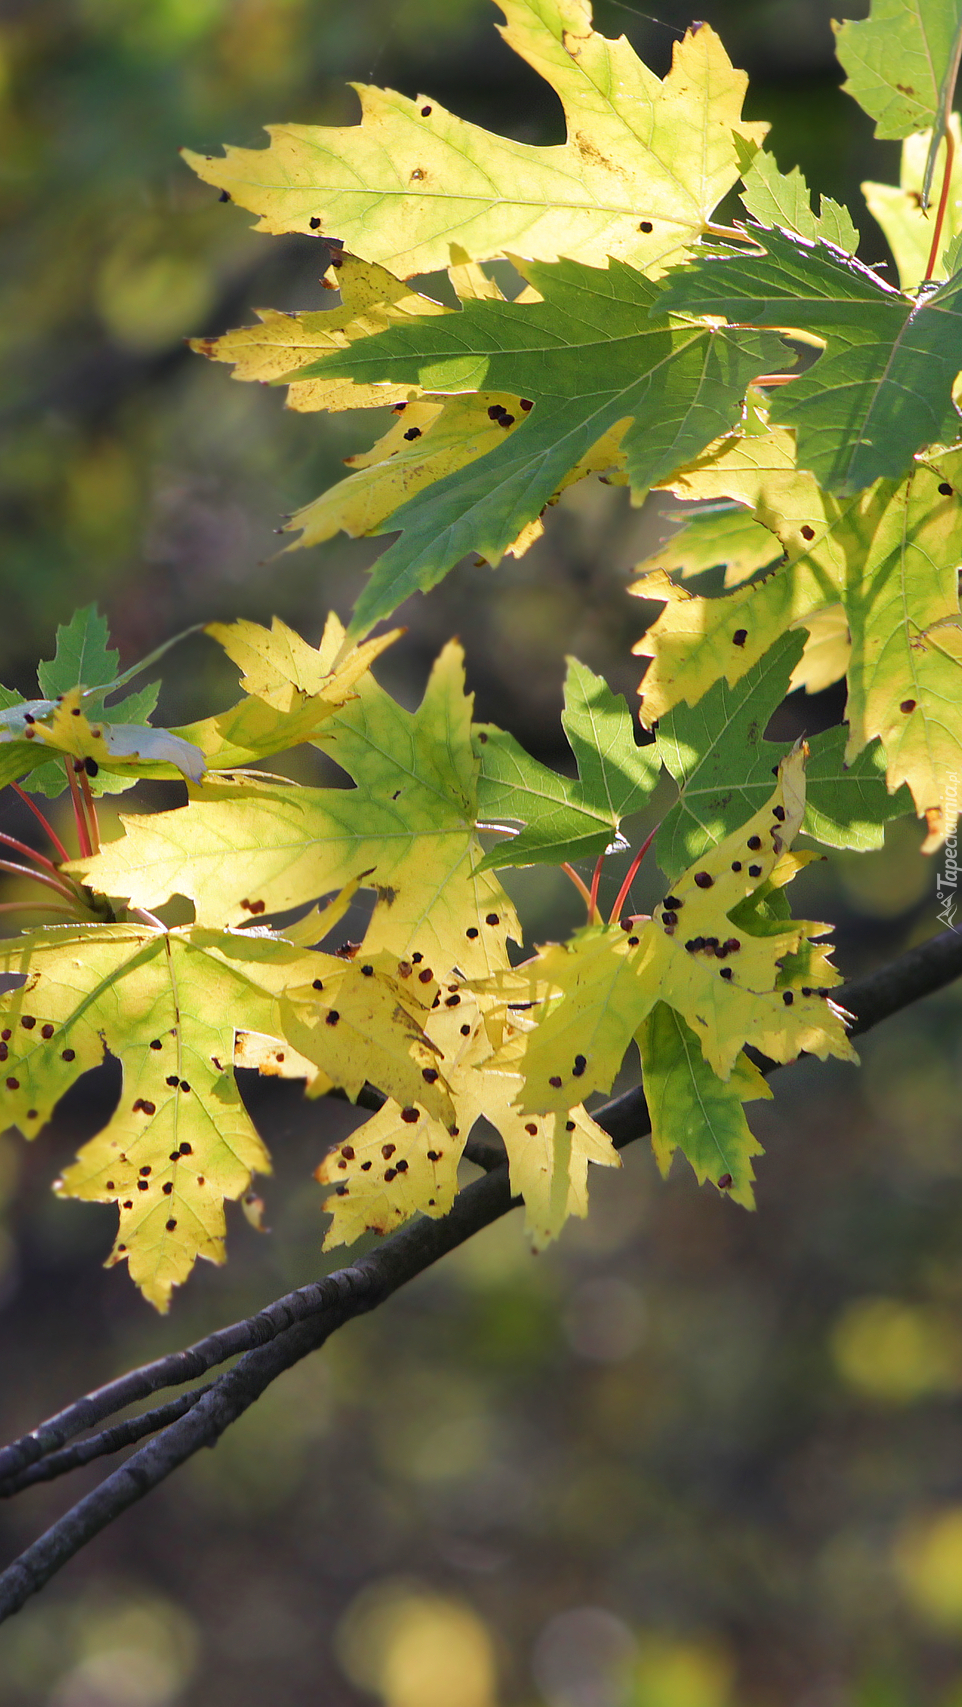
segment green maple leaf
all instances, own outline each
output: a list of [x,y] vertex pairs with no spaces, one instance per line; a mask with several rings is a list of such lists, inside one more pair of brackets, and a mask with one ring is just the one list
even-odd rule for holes
[[538,147],[498,137],[455,117],[433,100],[355,84],[362,106],[361,124],[347,127],[271,126],[268,150],[228,149],[223,159],[185,151],[185,158],[203,180],[228,191],[233,201],[259,215],[259,230],[335,233],[353,253],[406,277],[448,266],[453,244],[478,261],[513,250],[544,260],[572,253],[599,264],[611,255],[643,268],[661,266],[704,230],[714,209],[738,176],[735,137],[757,146],[768,127],[740,120],[747,79],[730,62],[711,26],[702,23],[675,46],[671,71],[662,82],[642,63],[624,37],[612,42],[592,30],[588,0],[500,0],[504,40],[553,86],[565,109],[569,137],[561,146]]
[[795,465],[790,434],[779,430],[730,440],[668,483],[684,498],[729,496],[746,503],[783,543],[789,560],[762,579],[713,600],[694,597],[659,570],[647,575],[632,589],[644,598],[666,600],[666,609],[635,649],[654,659],[643,683],[642,716],[650,726],[682,699],[693,705],[722,675],[732,686],[750,670],[789,625],[808,622],[841,600],[851,637],[846,714],[850,733],[843,761],[849,765],[876,736],[883,742],[889,791],[909,785],[918,814],[929,819],[929,852],[953,829],[959,809],[951,779],[962,767],[962,614],[959,603],[957,566],[962,556],[962,510],[956,489],[962,482],[962,453],[941,453],[936,467],[920,463],[906,482],[882,481],[855,497],[835,498]]
[[[804,647],[803,633],[784,634],[733,687],[717,681],[693,709],[677,707],[659,723],[656,753],[679,785],[680,797],[663,819],[656,845],[657,861],[670,880],[677,876],[699,855],[759,808],[770,792],[772,772],[790,750],[790,743],[765,740],[766,725],[787,692]],[[911,797],[904,787],[892,796],[886,787],[884,760],[877,742],[866,748],[849,767],[843,762],[848,730],[839,725],[811,738],[806,769],[806,810],[801,829],[828,847],[866,849],[882,846],[885,822],[912,811]]]
[[59,626],[57,631],[55,657],[38,665],[38,684],[42,695],[51,700],[79,685],[94,686],[111,684],[119,673],[119,652],[108,646],[109,632],[107,621],[99,612],[95,603],[76,611],[68,624]]
[[959,43],[962,36],[962,5],[959,0],[873,0],[868,19],[835,24],[837,56],[849,76],[842,86],[876,122],[875,135],[881,139],[897,139],[935,125],[951,98],[958,66]]
[[750,155],[743,177],[741,199],[748,213],[765,227],[777,226],[809,241],[821,239],[854,256],[860,236],[847,209],[829,197],[821,196],[819,214],[815,215],[807,182],[797,166],[788,174],[781,174],[773,157],[767,150],[759,149]]
[[558,863],[599,855],[618,842],[621,819],[644,808],[654,790],[660,770],[654,746],[639,747],[635,739],[632,718],[624,698],[613,694],[604,681],[576,660],[569,657],[562,722],[578,765],[579,781],[570,780],[531,758],[511,735],[493,725],[475,726],[474,741],[479,760],[478,809],[482,818],[499,826],[505,818],[524,826],[511,842],[502,842],[485,857],[478,869],[545,862]]
[[639,1029],[637,1036],[655,1156],[663,1175],[667,1176],[675,1149],[680,1149],[692,1166],[699,1183],[727,1181],[721,1190],[748,1209],[754,1207],[752,1157],[763,1151],[747,1124],[744,1102],[773,1096],[764,1077],[744,1053],[739,1054],[727,1081],[719,1078],[706,1063],[697,1037],[678,1012],[663,1002],[657,1002]]
[[[369,380],[410,381],[433,393],[489,391],[521,394],[524,419],[500,445],[427,487],[378,523],[375,532],[401,529],[401,538],[379,559],[357,605],[350,633],[363,634],[413,591],[433,586],[467,551],[476,550],[493,565],[550,501],[572,471],[612,429],[625,423],[620,446],[636,498],[732,425],[747,386],[760,367],[783,362],[780,346],[763,336],[657,324],[650,316],[660,300],[660,289],[631,268],[614,261],[605,271],[568,260],[551,265],[516,262],[543,300],[532,303],[469,301],[459,314],[394,326],[304,370],[304,374]],[[516,426],[516,416],[500,415],[502,428]]]
[[356,696],[324,723],[324,751],[355,780],[356,788],[310,788],[246,778],[212,779],[192,792],[189,808],[124,819],[125,837],[105,846],[95,859],[76,862],[101,892],[127,896],[135,906],[156,905],[176,893],[193,899],[199,920],[221,926],[292,908],[345,885],[362,874],[379,898],[365,941],[366,949],[422,956],[421,966],[445,974],[456,964],[472,976],[504,964],[506,935],[521,935],[514,911],[493,875],[474,871],[483,851],[477,836],[477,762],[471,748],[471,699],[465,695],[462,653],[453,643],[440,655],[418,711],[406,712],[368,674],[356,683]]
[[809,331],[827,339],[826,350],[806,373],[780,388],[770,406],[770,419],[796,429],[799,466],[810,469],[826,489],[841,494],[854,493],[881,478],[898,479],[908,472],[914,453],[927,444],[952,442],[962,430],[962,418],[952,402],[952,386],[962,366],[962,273],[912,301],[855,260],[773,229],[758,233],[767,253],[706,257],[674,272],[660,303],[660,310],[726,317],[735,322]]
[[[332,956],[307,953],[282,940],[195,929],[167,932],[129,924],[46,929],[13,942],[0,955],[0,969],[24,977],[23,985],[0,996],[5,1117],[32,1138],[49,1118],[55,1104],[81,1073],[99,1064],[108,1048],[121,1062],[124,1077],[118,1108],[104,1129],[84,1147],[58,1187],[64,1194],[118,1204],[121,1222],[110,1262],[127,1260],[132,1277],[158,1309],[167,1309],[171,1290],[187,1277],[197,1257],[224,1261],[224,1199],[243,1195],[254,1171],[269,1172],[269,1158],[239,1096],[232,1070],[237,1025],[283,1038],[284,992],[307,984],[317,1013],[329,1013],[331,1000],[339,1001],[352,1035],[346,1055],[335,1026],[321,1024],[327,1040],[322,1064],[330,1080],[354,1089],[368,1076],[410,1099],[416,1094],[444,1119],[452,1111],[439,1073],[429,1086],[422,1075],[425,1063],[434,1072],[436,1052],[423,1042],[415,1008],[381,966],[366,980],[353,966]],[[318,976],[325,991],[313,991]]]

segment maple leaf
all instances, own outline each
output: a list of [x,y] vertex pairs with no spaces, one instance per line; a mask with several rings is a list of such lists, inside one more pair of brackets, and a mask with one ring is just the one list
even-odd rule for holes
[[[693,709],[677,707],[659,722],[656,753],[679,785],[679,798],[663,818],[656,845],[657,862],[671,880],[680,874],[694,859],[759,808],[770,792],[772,772],[790,750],[790,743],[766,740],[764,732],[772,714],[789,690],[803,652],[804,636],[799,632],[782,635],[735,687],[717,681]],[[890,795],[886,786],[884,759],[875,741],[848,766],[844,759],[847,731],[837,725],[810,739],[806,773],[806,807],[801,829],[827,846],[865,850],[883,845],[885,823],[912,810],[908,789]]]
[[361,124],[347,127],[269,126],[270,146],[262,150],[229,148],[221,159],[184,151],[184,158],[198,175],[259,216],[258,230],[336,233],[350,251],[406,277],[448,266],[453,243],[478,261],[515,250],[548,261],[570,253],[599,264],[611,256],[643,268],[661,267],[706,229],[715,207],[738,177],[735,136],[754,147],[768,127],[740,120],[747,79],[734,69],[711,26],[700,24],[675,45],[671,70],[662,82],[640,61],[624,37],[612,42],[592,30],[588,0],[500,0],[502,37],[555,89],[565,109],[568,137],[561,146],[538,147],[498,137],[449,113],[434,100],[354,84],[362,104]]
[[754,1208],[752,1156],[762,1154],[762,1148],[747,1125],[743,1103],[773,1095],[762,1074],[743,1052],[738,1055],[728,1080],[719,1079],[705,1060],[697,1037],[674,1008],[657,1001],[637,1033],[646,1102],[650,1118],[653,1151],[663,1176],[667,1177],[675,1150],[679,1148],[691,1164],[700,1185],[709,1179],[745,1208]]
[[210,623],[205,629],[244,672],[241,683],[247,696],[225,711],[174,731],[204,753],[209,770],[239,769],[270,755],[313,740],[324,723],[353,696],[356,683],[380,654],[404,632],[396,629],[352,649],[344,648],[344,627],[333,613],[328,617],[320,646],[316,649],[275,616],[270,630],[244,619],[229,625]]
[[[337,957],[302,953],[286,941],[193,929],[167,933],[125,925],[37,932],[0,955],[2,968],[25,975],[24,986],[0,998],[7,1108],[27,1137],[35,1136],[70,1083],[111,1050],[120,1060],[125,1075],[118,1109],[104,1130],[86,1145],[57,1187],[63,1194],[119,1204],[120,1226],[111,1261],[127,1260],[134,1280],[157,1307],[166,1309],[171,1289],[185,1279],[198,1256],[224,1261],[223,1201],[247,1191],[253,1171],[269,1171],[269,1158],[240,1100],[232,1074],[236,1022],[261,1028],[275,1040],[284,1037],[285,991],[311,980],[297,1007],[303,1016],[309,1000],[320,1019],[320,1044],[310,1054],[326,1068],[328,1082],[355,1094],[366,1079],[406,1094],[418,1093],[441,1119],[452,1117],[446,1087],[414,1015],[420,1012],[382,962],[368,979]],[[338,1036],[339,1010],[320,1006],[339,1001],[350,1036],[349,1048]]]
[[339,888],[365,872],[378,898],[365,940],[365,953],[384,949],[444,974],[456,965],[472,977],[505,964],[507,935],[521,936],[515,912],[494,876],[474,871],[483,851],[477,836],[477,762],[471,748],[471,698],[465,694],[461,648],[451,643],[437,660],[418,712],[405,711],[367,674],[356,683],[356,696],[324,723],[324,751],[356,781],[356,788],[312,788],[251,778],[209,779],[192,793],[189,808],[122,819],[126,835],[77,865],[103,893],[126,896],[136,906],[156,906],[175,893],[189,896],[202,922],[219,925],[292,908]]
[[958,438],[962,419],[952,400],[952,386],[962,366],[962,273],[911,300],[852,258],[777,230],[758,232],[766,253],[711,255],[674,272],[660,301],[661,311],[726,317],[740,324],[806,330],[828,340],[826,350],[804,374],[781,387],[770,405],[770,420],[796,429],[799,465],[812,471],[824,487],[839,494],[852,494],[881,478],[901,478],[920,447]]
[[748,213],[762,225],[768,227],[776,226],[809,241],[821,239],[852,255],[858,247],[859,235],[848,209],[826,196],[821,196],[819,215],[815,214],[806,180],[797,166],[787,175],[780,172],[773,157],[767,150],[759,149],[750,154],[744,150],[750,161],[743,173],[743,188],[741,199]]
[[[513,1106],[523,1083],[517,1072],[491,1068],[496,1046],[486,1021],[492,1003],[461,985],[451,986],[457,1004],[443,1003],[428,1016],[424,1029],[442,1061],[457,1115],[454,1134],[420,1107],[403,1109],[391,1100],[324,1160],[315,1177],[333,1190],[331,1223],[324,1248],[351,1242],[365,1232],[386,1233],[419,1210],[436,1219],[449,1211],[456,1193],[458,1163],[473,1126],[483,1116],[501,1133],[507,1151],[512,1190],[525,1198],[527,1227],[537,1250],[555,1237],[570,1214],[587,1214],[587,1162],[619,1167],[620,1161],[609,1139],[580,1105],[559,1114],[533,1117]],[[492,1026],[497,1042],[516,1026]]]
[[[290,314],[271,309],[257,309],[260,325],[232,330],[222,336],[190,340],[190,348],[212,360],[234,364],[233,379],[246,382],[277,383],[323,354],[343,348],[409,316],[447,315],[454,311],[408,286],[384,268],[341,252],[324,273],[321,283],[340,292],[341,303],[333,308]],[[357,385],[350,381],[313,379],[290,382],[287,404],[293,411],[336,411],[406,402],[412,395],[411,386]]]
[[957,0],[873,0],[868,19],[835,23],[837,56],[849,76],[842,86],[876,122],[875,136],[881,139],[896,139],[933,126],[952,96],[958,65],[959,39],[962,34],[962,7]]
[[[198,782],[206,767],[199,747],[172,731],[143,724],[127,724],[112,721],[109,714],[88,714],[81,688],[74,688],[54,701],[21,701],[0,711],[0,749],[7,747],[0,760],[0,783],[14,780],[47,763],[50,749],[66,757],[84,761],[87,774],[95,779],[101,769],[118,774],[130,783],[142,777],[166,778],[184,776]],[[66,783],[62,768],[58,787],[54,788],[48,774],[42,781],[44,791],[60,792]]]
[[485,856],[477,870],[538,862],[559,863],[598,855],[625,842],[618,834],[622,819],[647,805],[661,771],[654,747],[636,745],[632,718],[623,696],[614,695],[603,680],[573,658],[569,658],[564,693],[565,707],[561,720],[578,765],[579,781],[573,781],[532,759],[512,736],[493,725],[475,726],[474,741],[479,758],[478,809],[483,818],[499,828],[505,818],[523,826],[510,842],[502,842]]
[[[921,195],[933,133],[929,130],[921,135],[908,136],[903,144],[899,186],[867,181],[861,186],[870,211],[882,229],[896,262],[902,291],[907,294],[915,291],[925,278],[933,237],[933,220],[921,207]],[[958,115],[953,113],[948,120],[955,148],[942,228],[943,251],[939,269],[944,274],[955,269],[946,265],[946,254],[962,235],[962,131]],[[945,145],[942,141],[936,161],[936,175],[939,179],[945,166]]]
[[726,504],[701,506],[649,557],[636,566],[636,573],[648,574],[658,567],[669,573],[674,570],[686,579],[721,565],[725,566],[724,586],[729,588],[739,585],[754,575],[757,570],[771,566],[782,554],[780,544],[769,529],[754,520],[750,510]]
[[300,530],[301,538],[285,548],[289,551],[322,543],[342,530],[352,537],[380,533],[389,519],[413,496],[492,451],[515,432],[523,416],[517,395],[487,391],[449,398],[426,396],[396,407],[399,417],[369,451],[344,459],[356,471],[295,512],[285,524],[283,532]]
[[89,786],[94,794],[122,792],[142,776],[169,777],[183,775],[198,779],[205,766],[200,750],[173,732],[151,727],[147,721],[156,704],[160,683],[149,684],[107,711],[105,701],[185,636],[176,635],[122,674],[118,673],[119,653],[108,646],[108,626],[93,603],[76,611],[69,623],[58,626],[54,659],[38,664],[38,685],[43,698],[27,700],[17,693],[0,687],[0,785],[22,778],[28,790],[56,797],[68,786],[63,761],[49,758],[48,749],[76,760],[85,760]]
[[660,288],[620,261],[600,270],[574,261],[545,264],[514,261],[543,300],[523,303],[468,301],[456,315],[393,327],[316,364],[304,372],[412,382],[433,393],[520,392],[523,420],[501,414],[498,425],[516,430],[467,466],[440,478],[381,520],[374,532],[401,530],[401,537],[378,561],[356,608],[349,634],[360,636],[413,591],[433,586],[470,549],[496,565],[524,528],[536,520],[577,466],[617,427],[628,480],[636,498],[732,425],[751,378],[784,358],[778,341],[758,335],[656,323],[650,316],[660,299]]
[[790,436],[778,430],[731,439],[668,483],[685,498],[729,496],[752,505],[755,516],[776,531],[789,560],[764,578],[716,599],[695,598],[656,570],[631,589],[643,598],[667,601],[665,610],[635,650],[654,658],[643,684],[642,718],[649,725],[682,699],[694,704],[721,674],[732,685],[747,673],[784,629],[842,601],[851,638],[846,715],[850,730],[844,760],[848,765],[877,736],[883,742],[889,791],[909,785],[918,815],[928,817],[930,852],[958,821],[952,778],[962,763],[960,612],[956,567],[962,555],[962,510],[955,490],[962,481],[961,453],[940,453],[937,467],[920,463],[904,483],[881,482],[855,497],[838,499],[820,489],[810,475],[795,468]]
[[628,927],[589,925],[565,945],[554,945],[496,982],[514,997],[525,987],[538,1004],[537,1024],[525,1042],[523,1108],[542,1111],[566,1108],[573,1096],[610,1088],[628,1044],[658,999],[678,1011],[697,1036],[706,1061],[719,1078],[727,1079],[741,1048],[748,1040],[776,1061],[787,1061],[802,1051],[853,1059],[839,1012],[821,994],[839,978],[812,941],[829,927],[787,919],[760,935],[743,904],[767,883],[788,881],[799,868],[799,858],[785,853],[804,815],[804,751],[796,750],[780,764],[776,788],[762,809],[671,883],[671,891],[649,922]]
[[121,1062],[124,1077],[118,1108],[104,1129],[84,1147],[58,1187],[63,1194],[119,1204],[121,1222],[110,1262],[127,1259],[132,1277],[157,1308],[166,1309],[172,1287],[185,1280],[198,1256],[224,1261],[224,1199],[243,1195],[254,1171],[269,1171],[269,1159],[237,1092],[232,1071],[236,1025],[283,1038],[283,992],[322,975],[325,1002],[335,996],[353,1016],[350,1062],[342,1062],[332,1026],[323,1027],[330,1042],[322,1060],[332,1079],[354,1089],[366,1077],[421,1095],[442,1119],[452,1112],[441,1074],[429,1088],[422,1076],[422,1062],[436,1060],[411,1015],[418,1012],[381,967],[366,983],[373,998],[364,1024],[352,983],[361,976],[337,957],[305,953],[283,940],[193,929],[166,932],[125,924],[47,929],[17,940],[0,952],[0,969],[24,977],[23,985],[0,996],[5,1116],[32,1138],[48,1120],[55,1104],[80,1074],[99,1064],[108,1048]]

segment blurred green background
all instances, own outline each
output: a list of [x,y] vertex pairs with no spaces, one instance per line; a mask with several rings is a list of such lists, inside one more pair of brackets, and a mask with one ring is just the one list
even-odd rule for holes
[[[696,1187],[681,1163],[664,1185],[642,1145],[593,1185],[593,1216],[533,1261],[515,1214],[284,1379],[228,1436],[102,1537],[0,1634],[0,1707],[710,1707],[962,1707],[962,1166],[958,992],[947,992],[865,1040],[866,1071],[805,1063],[779,1075],[774,1102],[751,1111],[765,1148],[755,1217]],[[182,340],[250,321],[253,306],[319,307],[323,244],[261,237],[179,165],[178,145],[256,144],[265,121],[349,122],[357,109],[346,78],[426,91],[476,122],[535,143],[561,139],[557,103],[499,41],[485,0],[0,0],[0,510],[3,540],[0,680],[30,692],[34,665],[74,606],[99,598],[127,662],[188,622],[278,613],[316,640],[328,607],[347,615],[373,547],[348,540],[273,562],[276,522],[339,475],[341,458],[371,442],[370,422],[285,415],[279,393],[243,385],[188,353]],[[198,1272],[165,1321],[154,1319],[119,1271],[103,1272],[111,1214],[51,1197],[48,1182],[108,1112],[117,1087],[109,1066],[77,1087],[37,1146],[0,1137],[0,1431],[7,1438],[97,1382],[243,1314],[328,1268],[313,1166],[357,1119],[346,1106],[305,1108],[291,1085],[244,1086],[276,1158],[264,1238],[233,1215],[229,1268]],[[410,630],[379,673],[410,704],[441,641],[460,632],[480,715],[503,723],[549,763],[567,764],[558,718],[565,650],[633,693],[639,607],[624,594],[628,568],[668,531],[667,507],[631,512],[622,494],[594,483],[575,489],[529,556],[492,573],[466,566],[403,612]],[[885,254],[857,193],[862,176],[896,179],[897,157],[838,89],[827,0],[703,0],[702,10],[752,77],[748,116],[769,118],[778,161],[854,207],[869,261]],[[937,929],[936,871],[903,821],[880,853],[812,867],[796,885],[795,910],[835,921],[842,970],[865,971]],[[161,712],[179,721],[224,702],[231,684],[201,640],[169,667]],[[595,15],[663,73],[687,12],[666,0],[655,19],[610,0]],[[96,1480],[87,1474],[22,1496],[0,1518],[5,1561]],[[556,873],[513,879],[533,938],[576,924],[577,899]],[[787,706],[783,733],[838,718],[838,697]],[[31,834],[20,803],[0,800],[5,827]],[[653,873],[635,890],[639,906],[660,892]]]

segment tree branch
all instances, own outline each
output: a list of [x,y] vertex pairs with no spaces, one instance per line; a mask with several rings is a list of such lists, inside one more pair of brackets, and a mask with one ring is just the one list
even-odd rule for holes
[[63,1451],[52,1452],[0,1485],[0,1499],[10,1497],[30,1486],[55,1479],[102,1456],[109,1455],[162,1429],[189,1411],[210,1388],[208,1384],[128,1420],[114,1425],[89,1439]]
[[[316,1349],[343,1323],[372,1309],[513,1206],[506,1165],[500,1165],[461,1192],[445,1218],[416,1220],[349,1267],[284,1297],[252,1317],[115,1381],[77,1402],[0,1454],[1,1491],[12,1493],[28,1468],[50,1458],[66,1439],[139,1397],[187,1380],[242,1351],[240,1362],[201,1392],[173,1402],[188,1408],[47,1530],[0,1577],[0,1623],[13,1614],[92,1538],[202,1447],[212,1445],[282,1372]],[[862,1032],[962,975],[962,935],[950,931],[917,947],[876,972],[839,988],[835,997],[853,1015],[853,1032]],[[637,1086],[593,1114],[619,1149],[650,1131],[643,1091]],[[70,1456],[83,1463],[82,1452],[103,1445],[116,1431],[109,1430],[58,1459]],[[121,1427],[159,1423],[164,1407]]]

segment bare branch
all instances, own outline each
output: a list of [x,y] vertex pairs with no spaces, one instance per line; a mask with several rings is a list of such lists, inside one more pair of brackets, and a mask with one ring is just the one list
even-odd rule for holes
[[[346,1269],[275,1302],[265,1310],[179,1353],[137,1370],[78,1402],[0,1455],[0,1472],[10,1481],[72,1435],[137,1397],[192,1377],[244,1349],[240,1362],[197,1396],[185,1395],[191,1407],[62,1517],[0,1576],[0,1623],[14,1613],[93,1537],[203,1446],[212,1445],[282,1372],[298,1362],[345,1322],[377,1306],[407,1282],[513,1207],[507,1168],[502,1164],[460,1192],[450,1213],[438,1221],[418,1219]],[[878,971],[839,989],[837,997],[854,1017],[853,1031],[862,1032],[962,975],[962,934],[950,932],[924,943]],[[594,1113],[619,1149],[650,1130],[643,1092],[639,1086]],[[78,1453],[97,1442],[84,1442]]]

